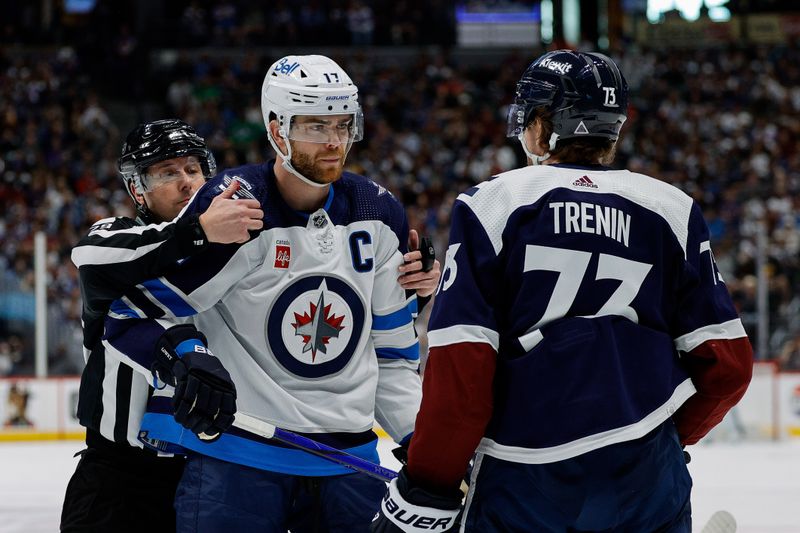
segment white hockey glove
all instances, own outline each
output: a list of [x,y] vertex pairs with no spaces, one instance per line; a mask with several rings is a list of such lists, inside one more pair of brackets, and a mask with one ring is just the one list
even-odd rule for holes
[[463,495],[460,491],[447,495],[435,494],[419,487],[414,487],[408,478],[404,467],[396,479],[392,480],[382,501],[380,510],[371,524],[371,533],[401,533],[434,532],[441,533],[455,531],[458,525],[457,519],[461,508],[461,500]]

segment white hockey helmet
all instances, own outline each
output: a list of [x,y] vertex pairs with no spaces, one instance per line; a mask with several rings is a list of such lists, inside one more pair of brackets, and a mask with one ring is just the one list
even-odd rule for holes
[[[261,103],[262,113],[271,146],[283,159],[283,167],[306,183],[321,187],[327,186],[313,182],[300,174],[291,164],[291,146],[289,140],[326,143],[333,138],[335,142],[345,144],[345,158],[353,142],[363,139],[364,128],[363,115],[358,99],[358,89],[344,70],[330,58],[319,55],[309,55],[301,56],[291,55],[279,59],[269,69],[262,84]],[[320,125],[313,131],[298,127],[292,119],[299,115],[321,116],[330,115],[352,115],[352,120],[345,124],[324,126]],[[279,134],[285,141],[287,154],[280,150],[269,127],[271,120],[278,120]]]

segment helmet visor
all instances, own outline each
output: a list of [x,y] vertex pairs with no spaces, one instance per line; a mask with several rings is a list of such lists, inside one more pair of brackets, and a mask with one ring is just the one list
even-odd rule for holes
[[323,144],[348,144],[359,141],[363,138],[364,126],[363,114],[360,109],[355,114],[337,115],[296,115],[292,118],[288,136],[289,140]]
[[522,104],[511,104],[508,109],[507,122],[507,137],[516,137],[523,132],[525,128],[529,106]]
[[534,109],[541,107],[550,109],[561,91],[559,86],[547,80],[531,79],[523,79],[517,84],[515,102],[509,108],[507,119],[507,137],[516,137],[523,131]]
[[144,192],[152,192],[166,185],[182,180],[204,180],[206,177],[199,159],[194,156],[188,156],[171,159],[154,165],[148,168],[146,172],[139,178]]

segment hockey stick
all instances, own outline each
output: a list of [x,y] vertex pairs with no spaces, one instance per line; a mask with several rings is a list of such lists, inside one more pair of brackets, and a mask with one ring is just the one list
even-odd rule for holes
[[735,533],[737,529],[737,524],[731,513],[726,511],[716,511],[711,517],[702,530],[701,533]]
[[377,479],[387,482],[395,478],[398,474],[394,471],[356,456],[313,440],[290,431],[282,429],[257,418],[238,412],[236,412],[233,426],[264,438],[272,439],[305,451]]

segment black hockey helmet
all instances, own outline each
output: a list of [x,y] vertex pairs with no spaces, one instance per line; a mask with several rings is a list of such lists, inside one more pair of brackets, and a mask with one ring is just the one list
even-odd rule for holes
[[508,136],[519,136],[532,119],[532,112],[542,106],[550,112],[556,139],[551,139],[551,150],[558,139],[585,137],[598,137],[616,141],[621,128],[627,117],[628,94],[626,81],[615,63],[604,54],[576,52],[569,50],[557,50],[542,55],[527,68],[517,85],[515,99],[508,112]]
[[128,192],[138,204],[130,189],[130,183],[133,183],[137,191],[142,192],[147,191],[147,169],[154,164],[170,159],[189,156],[197,156],[204,175],[207,179],[216,173],[216,161],[204,141],[191,126],[179,119],[165,119],[140,124],[129,133],[122,148],[122,153],[116,165],[122,176]]

